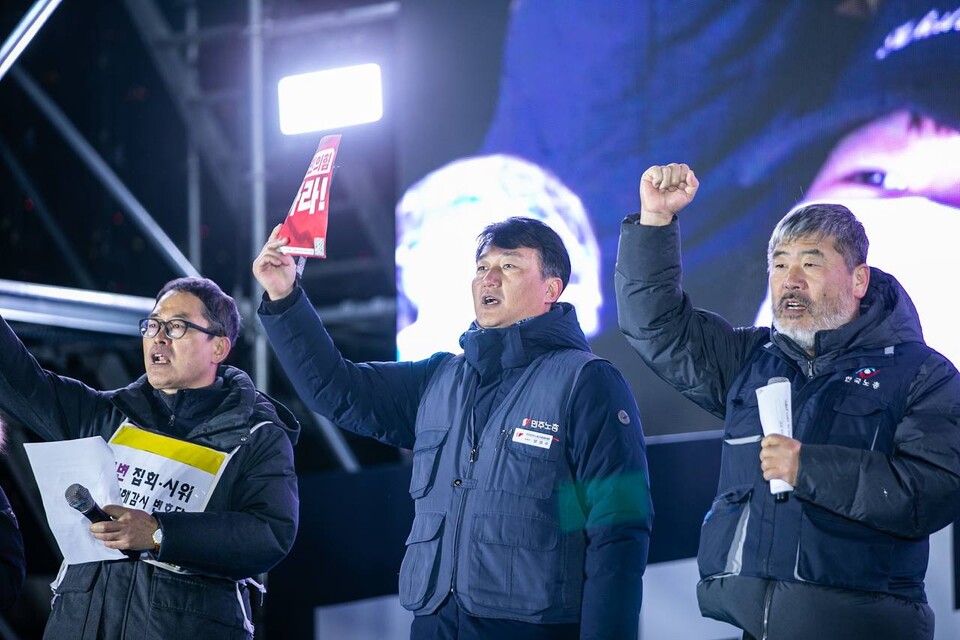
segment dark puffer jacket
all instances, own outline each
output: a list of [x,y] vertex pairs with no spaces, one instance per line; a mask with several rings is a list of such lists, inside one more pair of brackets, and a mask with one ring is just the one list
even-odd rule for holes
[[[178,391],[170,408],[158,398],[145,376],[123,389],[104,392],[42,369],[4,320],[0,319],[0,409],[48,442],[98,436],[108,440],[125,419],[145,430],[170,435],[227,453],[237,448],[202,513],[155,513],[165,535],[157,560],[179,566],[196,575],[179,575],[138,559],[70,565],[57,586],[45,637],[59,640],[108,638],[137,640],[249,638],[249,593],[241,581],[271,569],[290,551],[296,534],[299,502],[292,450],[299,433],[299,424],[289,411],[256,390],[250,378],[238,368],[221,366],[215,388]],[[183,432],[171,434],[169,424],[183,425]]]
[[[810,357],[790,339],[766,328],[733,328],[719,316],[695,308],[680,287],[679,231],[676,221],[666,227],[637,226],[630,217],[623,226],[616,278],[621,328],[640,355],[661,376],[694,402],[725,420],[723,456],[717,497],[702,526],[699,560],[701,577],[744,575],[886,593],[914,601],[925,601],[923,581],[928,561],[928,536],[960,516],[960,378],[950,362],[924,345],[916,310],[901,286],[890,276],[874,268],[859,317],[838,329],[817,333],[815,356]],[[792,500],[776,504],[759,466],[759,444],[762,434],[755,391],[776,376],[791,380],[794,437],[802,442],[797,483]]]

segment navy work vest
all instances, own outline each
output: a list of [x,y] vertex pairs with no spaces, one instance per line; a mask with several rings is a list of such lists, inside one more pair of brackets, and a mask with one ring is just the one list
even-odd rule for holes
[[529,364],[501,404],[492,408],[486,425],[473,425],[472,409],[480,377],[461,355],[447,359],[430,380],[419,404],[410,493],[415,500],[415,516],[400,573],[400,600],[404,607],[422,615],[434,612],[452,589],[463,607],[473,615],[543,623],[579,622],[584,560],[585,536],[582,528],[568,526],[560,516],[561,495],[573,480],[567,447],[570,431],[568,403],[582,368],[597,357],[587,351],[556,350],[539,357]]

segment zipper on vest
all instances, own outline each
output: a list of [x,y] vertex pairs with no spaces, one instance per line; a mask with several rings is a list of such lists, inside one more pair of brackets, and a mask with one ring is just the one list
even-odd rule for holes
[[[466,487],[456,491],[459,495],[459,501],[455,523],[453,546],[453,560],[450,592],[454,594],[458,570],[459,543],[466,500],[468,493]],[[465,471],[465,478],[472,478],[472,475],[474,467],[470,466]],[[455,479],[456,487],[460,488],[460,479]]]
[[505,436],[508,430],[504,427],[498,436],[496,444],[495,451],[499,451],[501,447],[505,440]]
[[[469,418],[469,428],[468,432],[470,441],[469,444],[471,448],[468,460],[469,463],[474,463],[477,458],[478,449],[480,445],[479,438],[477,434],[475,416],[475,410],[471,410]],[[473,403],[475,399],[471,398],[471,406]]]
[[[461,527],[467,494],[465,490],[454,491],[459,494],[459,501],[456,518],[454,525],[453,552],[450,592],[455,594],[455,589],[458,570],[459,543]],[[479,442],[476,431],[475,414],[472,410],[469,417],[468,431],[471,449],[469,457],[470,464],[476,461]],[[474,468],[472,464],[463,470],[466,478],[471,478]],[[475,397],[472,393],[469,401],[473,404]],[[455,480],[456,484],[460,482],[459,478]],[[458,472],[460,466],[458,462]]]
[[813,361],[811,360],[807,360],[807,375],[808,379],[813,379],[814,375],[813,366]]
[[776,584],[776,580],[770,580],[767,585],[765,590],[763,614],[762,627],[762,633],[761,640],[768,640],[770,611],[772,603],[773,592]]

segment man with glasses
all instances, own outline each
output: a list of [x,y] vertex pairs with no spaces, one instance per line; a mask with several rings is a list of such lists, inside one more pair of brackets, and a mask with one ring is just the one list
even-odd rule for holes
[[300,427],[288,410],[258,391],[245,372],[224,364],[239,333],[240,317],[234,300],[207,278],[182,278],[167,283],[158,293],[152,314],[139,322],[146,374],[121,390],[97,391],[80,382],[42,369],[2,318],[0,322],[0,410],[48,442],[101,435],[114,448],[123,504],[103,507],[113,520],[91,524],[90,533],[107,547],[127,552],[126,559],[67,565],[52,586],[55,595],[44,638],[252,638],[249,589],[254,577],[272,568],[289,553],[298,523],[298,493],[292,452]]

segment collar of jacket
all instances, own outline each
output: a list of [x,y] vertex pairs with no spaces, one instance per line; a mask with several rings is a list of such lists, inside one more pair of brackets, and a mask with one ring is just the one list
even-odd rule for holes
[[[861,304],[858,317],[836,329],[817,332],[815,339],[815,355],[812,359],[820,362],[839,359],[853,350],[874,349],[910,342],[924,342],[918,313],[908,294],[894,277],[872,266],[870,284]],[[810,361],[811,357],[792,340],[773,329],[772,340],[782,351],[800,362]]]
[[474,321],[460,339],[466,361],[485,378],[492,373],[505,369],[524,367],[536,358],[549,351],[564,349],[590,350],[576,316],[576,311],[572,305],[564,302],[555,304],[548,312],[519,322],[509,327],[497,329],[482,329]]
[[[265,421],[273,422],[285,430],[292,443],[296,444],[300,426],[292,413],[281,404],[258,392],[249,376],[239,368],[221,364],[217,376],[223,379],[223,389],[186,389],[178,391],[174,406],[175,411],[186,411],[184,417],[195,424],[185,439],[222,450],[231,449],[242,444],[252,425]],[[164,427],[170,414],[158,399],[152,397],[155,391],[144,375],[131,384],[108,394],[110,401],[123,413],[138,425],[163,433],[168,433]]]

